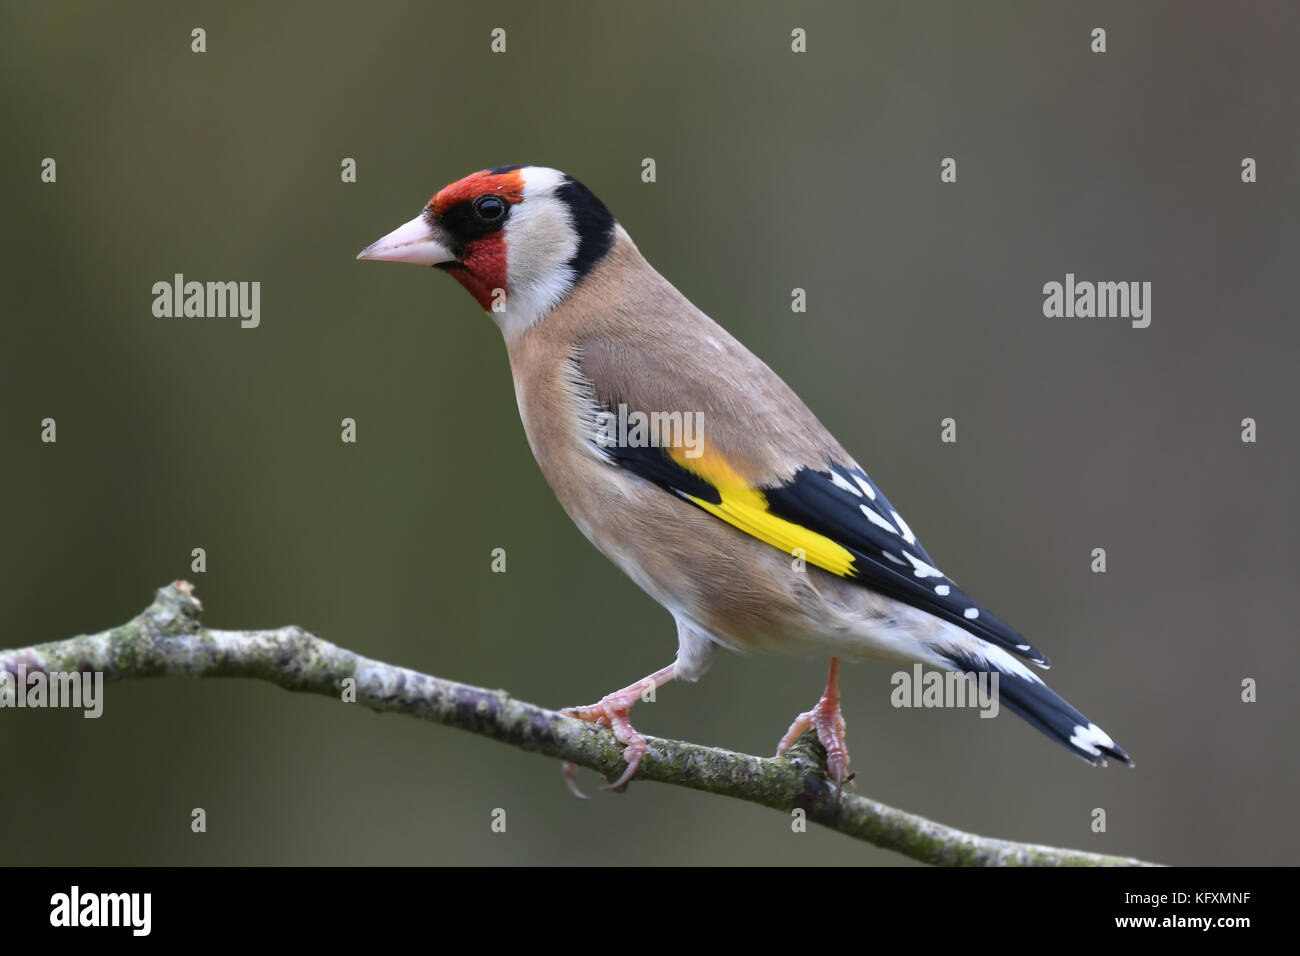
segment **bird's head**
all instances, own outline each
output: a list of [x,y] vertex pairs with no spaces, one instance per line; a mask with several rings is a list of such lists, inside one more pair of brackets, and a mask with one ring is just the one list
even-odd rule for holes
[[475,172],[439,190],[416,217],[365,248],[357,258],[397,261],[436,267],[451,274],[506,331],[528,327],[554,308],[611,248],[616,223],[604,204],[579,182],[554,169],[537,166],[507,166]]

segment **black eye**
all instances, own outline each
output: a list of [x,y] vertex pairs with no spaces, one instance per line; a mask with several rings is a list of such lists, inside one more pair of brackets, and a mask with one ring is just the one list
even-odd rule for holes
[[486,222],[497,222],[505,216],[508,208],[507,203],[499,196],[489,194],[481,196],[474,200],[473,207],[476,217]]

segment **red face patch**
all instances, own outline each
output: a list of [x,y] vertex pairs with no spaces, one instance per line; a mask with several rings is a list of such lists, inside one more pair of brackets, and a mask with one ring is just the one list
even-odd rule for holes
[[430,209],[456,243],[459,260],[441,267],[469,291],[482,308],[488,311],[507,287],[508,277],[506,242],[503,231],[498,229],[477,235],[465,226],[474,226],[467,207],[483,195],[496,195],[513,206],[523,200],[524,178],[521,169],[504,172],[482,171],[469,175],[439,191],[429,202]]
[[445,187],[430,199],[430,205],[435,216],[439,215],[458,203],[470,201],[481,195],[491,193],[499,195],[513,205],[523,200],[524,180],[521,169],[495,174],[488,171],[482,171],[471,174]]
[[490,310],[498,294],[496,290],[506,290],[508,281],[506,243],[503,236],[497,234],[476,240],[466,245],[460,261],[442,267],[468,291],[484,310]]

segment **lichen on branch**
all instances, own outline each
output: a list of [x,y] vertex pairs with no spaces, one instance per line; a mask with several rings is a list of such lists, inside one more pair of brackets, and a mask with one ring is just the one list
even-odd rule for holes
[[[152,604],[133,620],[109,631],[0,652],[0,672],[102,672],[106,681],[152,677],[244,677],[268,681],[285,689],[353,700],[373,710],[405,714],[475,733],[522,749],[573,762],[615,779],[624,768],[620,746],[607,729],[519,700],[504,691],[479,688],[363,657],[294,626],[237,631],[206,628],[202,622],[202,606],[188,583],[180,580],[158,590]],[[824,754],[814,735],[809,732],[784,757],[764,758],[678,741],[647,737],[647,750],[634,781],[667,783],[751,802],[790,813],[801,808],[809,821],[923,862],[944,865],[1150,866],[1136,859],[989,838],[965,832],[848,792],[838,800],[824,773]]]

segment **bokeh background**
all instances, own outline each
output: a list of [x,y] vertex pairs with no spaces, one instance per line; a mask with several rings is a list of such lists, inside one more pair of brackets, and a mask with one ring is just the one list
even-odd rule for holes
[[[499,333],[455,283],[428,270],[352,261],[359,249],[409,217],[443,184],[487,165],[534,162],[569,170],[605,200],[655,266],[784,376],[881,484],[946,570],[1052,656],[1051,682],[1136,756],[1137,769],[1092,770],[1011,715],[891,709],[888,664],[852,666],[845,701],[859,791],[974,832],[1189,864],[1292,863],[1297,853],[1296,410],[1297,112],[1297,8],[1288,3],[354,4],[6,3],[0,42],[3,321],[0,325],[1,644],[12,647],[105,628],[134,616],[164,582],[192,577],[214,627],[300,624],[361,653],[556,706],[585,703],[669,661],[676,647],[672,620],[583,540],[555,503],[524,442]],[[102,720],[67,712],[0,711],[4,860],[15,863],[902,864],[900,857],[816,828],[796,835],[782,813],[651,783],[581,803],[566,795],[556,763],[462,733],[242,680],[110,684]],[[637,714],[644,732],[765,754],[822,688],[824,661],[721,655],[701,684],[667,687]],[[1153,282],[1153,324],[1042,317],[1042,285],[1071,271],[1085,279]],[[151,285],[178,272],[192,279],[261,281],[262,323],[154,318]],[[942,158],[958,159],[958,183],[939,183]],[[191,808],[208,810],[208,834],[190,833]],[[342,417],[358,420],[358,444],[340,443]],[[1258,160],[1259,183],[1240,182],[1242,157]],[[489,31],[506,28],[508,53],[490,53]],[[1244,677],[1259,680],[1259,703],[1240,702]],[[1089,52],[1094,26],[1107,28],[1108,53]],[[39,442],[44,417],[57,418],[58,444]],[[957,419],[958,443],[939,442],[942,418]],[[1245,416],[1258,419],[1259,443],[1240,442]],[[789,311],[794,286],[808,290],[807,314]],[[507,548],[508,573],[489,572],[494,547]],[[358,160],[358,182],[340,183],[342,158]],[[808,53],[790,52],[793,27],[807,29]],[[1090,572],[1092,548],[1108,551],[1108,573]],[[57,184],[39,181],[45,156],[57,159]],[[658,182],[640,182],[642,158],[657,160]],[[207,30],[207,53],[189,51],[194,26]],[[202,546],[209,569],[191,574],[190,549]],[[1107,809],[1107,833],[1090,831],[1094,807]],[[488,828],[496,807],[509,814],[505,835]]]

